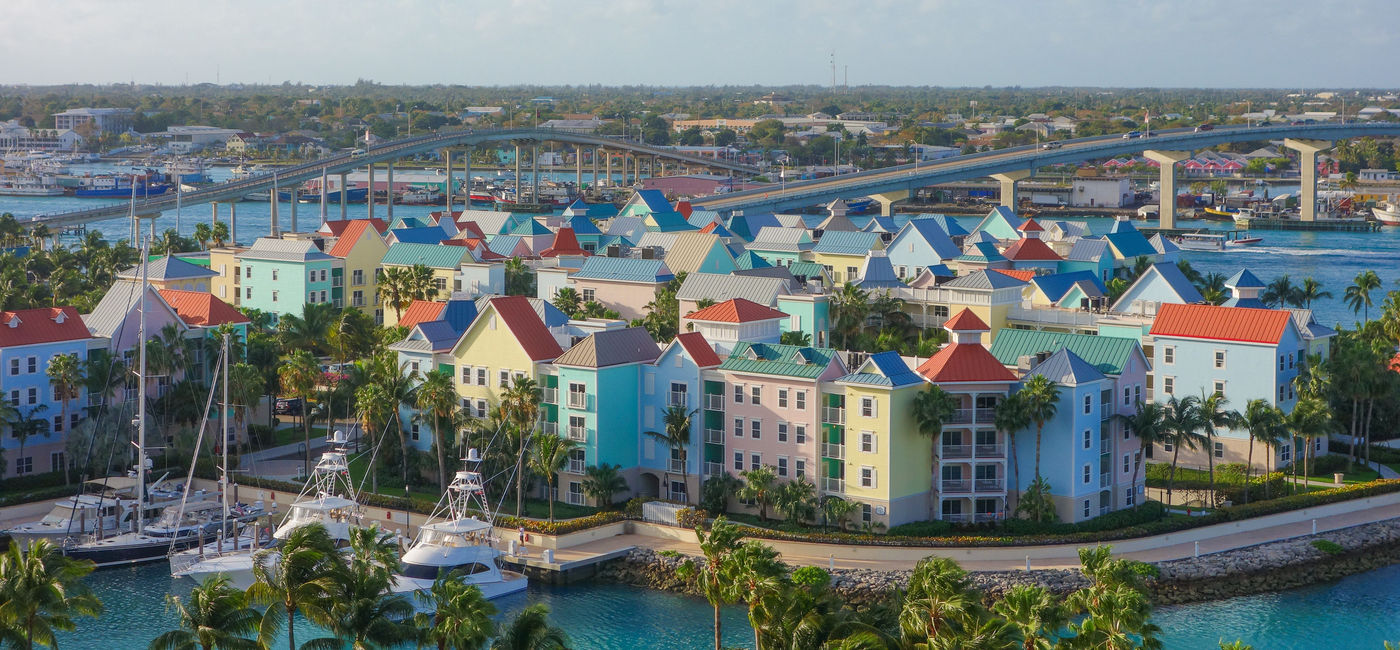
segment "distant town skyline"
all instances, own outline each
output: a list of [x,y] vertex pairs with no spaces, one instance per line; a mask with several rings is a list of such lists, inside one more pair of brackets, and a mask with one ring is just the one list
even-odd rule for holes
[[1319,89],[1400,86],[1400,39],[1394,29],[1400,6],[1395,0],[1316,0],[1307,3],[1114,0],[946,0],[776,3],[722,0],[686,4],[648,0],[601,2],[503,0],[491,3],[344,0],[336,3],[265,0],[182,2],[171,1],[77,0],[56,5],[47,0],[9,0],[0,29],[0,83],[39,85],[77,83],[273,83],[350,84],[361,78],[388,84],[504,85],[830,85],[837,85],[956,86],[1260,87]]

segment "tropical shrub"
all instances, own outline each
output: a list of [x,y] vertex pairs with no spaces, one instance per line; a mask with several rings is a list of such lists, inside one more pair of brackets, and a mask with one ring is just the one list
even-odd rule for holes
[[1328,555],[1338,555],[1344,553],[1345,549],[1340,545],[1329,540],[1321,539],[1310,541],[1311,545],[1318,550]]

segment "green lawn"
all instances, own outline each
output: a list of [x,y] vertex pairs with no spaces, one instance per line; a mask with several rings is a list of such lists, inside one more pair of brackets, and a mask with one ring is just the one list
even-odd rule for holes
[[[290,428],[283,428],[275,430],[272,446],[280,446],[304,442],[305,438],[304,431],[298,422],[297,426]],[[311,430],[311,439],[324,438],[326,435],[326,427],[321,427],[313,426]]]
[[[381,485],[378,490],[379,494],[399,497],[408,496],[417,501],[436,503],[441,497],[441,493],[432,486],[416,486],[409,490],[399,487],[392,487]],[[598,508],[587,506],[579,506],[557,501],[553,504],[556,521],[586,516],[599,512]],[[368,463],[368,454],[361,454],[350,461],[350,473],[355,486],[363,486],[367,492],[370,488],[370,483],[364,479]],[[526,497],[524,504],[524,516],[531,518],[545,519],[549,514],[549,506],[547,501]],[[501,514],[515,515],[514,498],[507,498],[499,503],[492,503]]]
[[[1368,467],[1357,465],[1350,471],[1344,473],[1343,480],[1343,484],[1363,483],[1372,481],[1379,478],[1379,472]],[[1310,479],[1332,483],[1334,477],[1332,473],[1321,474],[1320,472],[1309,476]]]

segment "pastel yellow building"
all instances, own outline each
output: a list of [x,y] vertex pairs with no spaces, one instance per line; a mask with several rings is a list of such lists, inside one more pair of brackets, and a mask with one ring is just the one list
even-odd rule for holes
[[451,352],[456,371],[456,386],[463,403],[478,417],[484,416],[489,409],[500,404],[502,396],[518,376],[534,378],[541,386],[546,405],[557,406],[557,397],[550,394],[550,382],[544,381],[542,370],[561,354],[562,350],[528,299],[522,296],[494,297],[473,321]]
[[357,219],[350,222],[341,233],[335,244],[328,252],[331,256],[342,258],[345,263],[345,306],[359,309],[368,315],[382,319],[383,311],[379,305],[377,295],[377,278],[380,265],[389,247],[371,221],[367,219]]
[[241,302],[240,289],[241,284],[240,280],[241,276],[238,261],[235,256],[247,248],[234,246],[213,248],[209,250],[210,267],[217,275],[210,279],[210,291],[216,297],[234,306],[239,306]]
[[[387,247],[379,263],[381,269],[398,268],[410,268],[417,265],[423,265],[431,270],[438,292],[438,299],[446,299],[452,291],[460,289],[457,285],[457,274],[462,263],[475,261],[469,248],[464,246],[447,246],[431,244],[397,243]],[[391,328],[398,323],[393,309],[383,310],[383,325]]]
[[930,519],[929,495],[931,483],[932,439],[920,433],[913,415],[914,400],[927,383],[894,352],[888,351],[871,356],[854,372],[835,380],[834,385],[844,388],[845,410],[843,440],[832,443],[833,426],[827,425],[825,448],[839,443],[844,481],[843,497],[861,505],[856,518],[857,523],[878,523],[887,526]]

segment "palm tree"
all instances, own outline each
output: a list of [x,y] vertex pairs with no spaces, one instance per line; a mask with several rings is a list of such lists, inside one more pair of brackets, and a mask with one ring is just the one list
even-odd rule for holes
[[1300,291],[1298,295],[1302,302],[1302,307],[1310,309],[1314,300],[1319,300],[1332,297],[1332,293],[1322,289],[1322,284],[1309,275],[1303,281]]
[[582,301],[581,297],[576,289],[572,287],[563,287],[558,290],[552,302],[553,305],[565,314],[571,316],[580,313],[582,306]]
[[[1303,441],[1304,446],[1303,466],[1304,486],[1310,473],[1311,459],[1313,455],[1314,439],[1327,436],[1334,428],[1331,409],[1324,398],[1309,394],[1302,394],[1287,418],[1288,426],[1295,436]],[[1297,461],[1295,456],[1295,466]]]
[[1215,444],[1216,431],[1220,428],[1232,429],[1239,428],[1242,417],[1237,411],[1224,409],[1229,400],[1221,393],[1216,392],[1209,395],[1203,395],[1199,403],[1201,430],[1204,437],[1204,444],[1207,453],[1210,506],[1215,506],[1214,473]]
[[1245,487],[1243,497],[1244,503],[1248,503],[1250,491],[1249,487],[1252,464],[1253,449],[1256,442],[1263,444],[1271,450],[1286,437],[1283,413],[1266,399],[1253,399],[1248,402],[1242,418],[1242,424],[1249,436],[1249,447],[1245,478]]
[[749,604],[749,617],[755,638],[755,649],[764,647],[760,638],[760,630],[764,628],[766,615],[771,609],[765,607],[765,601],[774,596],[785,586],[786,568],[779,560],[777,551],[768,545],[752,540],[740,545],[731,556],[728,573],[738,599]]
[[1344,300],[1353,311],[1364,311],[1363,322],[1369,321],[1369,308],[1374,304],[1370,292],[1380,287],[1382,283],[1378,275],[1371,269],[1357,274],[1354,279],[1352,284],[1347,287],[1344,293]]
[[[1134,414],[1126,416],[1122,415],[1116,416],[1123,422],[1125,427],[1134,434],[1138,441],[1140,449],[1138,455],[1164,439],[1166,431],[1165,426],[1165,410],[1162,405],[1155,403],[1145,403],[1138,400]],[[1141,459],[1134,459],[1132,480],[1130,484],[1132,490],[1136,490],[1136,482],[1141,464]]]
[[619,465],[603,463],[599,465],[587,467],[581,487],[584,493],[593,499],[599,507],[607,508],[613,506],[613,495],[620,492],[624,492],[629,488],[625,479],[621,474]]
[[229,225],[221,221],[217,221],[212,226],[210,230],[210,235],[216,247],[223,247],[226,241],[230,239]]
[[349,543],[350,553],[344,557],[348,569],[359,574],[371,573],[387,578],[398,572],[400,568],[399,550],[394,534],[380,528],[377,523],[367,527],[354,527],[350,528]]
[[432,269],[422,264],[415,264],[407,269],[405,284],[406,298],[410,300],[433,300],[437,298],[440,292]]
[[443,420],[451,416],[458,399],[452,375],[446,371],[435,369],[424,373],[422,383],[414,389],[415,403],[420,412],[431,415],[435,441],[435,445],[438,467],[438,484],[441,489],[446,489],[446,449],[448,441],[444,431]]
[[416,405],[417,397],[415,384],[419,381],[419,374],[415,371],[410,370],[407,362],[399,364],[396,352],[385,350],[373,358],[370,364],[370,373],[371,381],[380,387],[383,395],[388,400],[398,435],[402,459],[402,480],[408,485],[408,470],[411,452],[407,432],[404,427],[404,420],[399,414],[401,408],[412,408]]
[[252,636],[258,632],[261,614],[249,606],[245,592],[230,586],[225,576],[211,576],[191,590],[187,601],[176,595],[166,595],[166,604],[178,614],[180,628],[164,633],[152,640],[148,647],[152,650],[211,650],[215,648],[233,650],[258,650],[262,647]]
[[[361,430],[370,436],[373,445],[377,447],[381,433],[387,425],[389,419],[397,416],[395,406],[382,384],[366,383],[357,387],[353,394],[360,418]],[[370,471],[371,492],[377,492],[377,472]]]
[[780,343],[786,345],[790,345],[802,347],[806,347],[811,346],[812,342],[811,335],[806,332],[795,330],[791,330],[780,335]]
[[1008,492],[1014,498],[1019,497],[1019,463],[1017,458],[1016,443],[1017,434],[1031,424],[1031,420],[1025,409],[1022,395],[1018,392],[1010,394],[996,405],[993,416],[994,427],[997,431],[1002,432],[1008,442],[1009,453],[1011,461],[1011,487]]
[[513,384],[502,394],[502,409],[508,420],[512,422],[517,440],[516,466],[515,470],[516,490],[516,516],[520,517],[523,511],[525,462],[528,443],[538,423],[542,395],[535,380],[527,376],[515,377]]
[[546,499],[549,505],[549,522],[553,523],[554,519],[555,488],[558,482],[557,475],[567,466],[571,452],[579,446],[578,442],[550,433],[541,433],[535,437],[530,462],[533,471],[545,477],[546,487]]
[[799,477],[793,480],[783,483],[776,489],[774,497],[774,508],[783,514],[786,521],[796,524],[814,519],[816,512],[817,497],[815,485],[805,477]]
[[831,320],[835,331],[841,335],[843,348],[850,349],[850,339],[863,330],[871,309],[869,294],[847,281],[840,290],[831,297]]
[[745,484],[739,491],[739,498],[754,502],[758,505],[760,521],[767,521],[767,510],[775,495],[776,483],[776,474],[770,466],[761,466],[753,469],[741,472],[741,476],[745,480]]
[[536,603],[527,607],[501,629],[501,635],[494,640],[491,646],[491,650],[567,650],[569,643],[568,635],[561,629],[550,625],[548,620],[549,606],[543,603]]
[[281,317],[277,324],[278,334],[285,350],[305,350],[317,355],[327,348],[327,342],[331,332],[337,324],[337,317],[334,307],[329,303],[304,303],[300,315],[288,314]]
[[378,298],[381,305],[394,308],[396,322],[401,319],[403,309],[408,307],[412,301],[409,297],[409,278],[407,270],[402,267],[388,266],[383,268],[376,282]]
[[[76,354],[56,355],[50,359],[46,372],[55,395],[59,395],[61,402],[61,416],[60,421],[64,427],[70,427],[71,423],[68,416],[70,401],[77,398],[79,389],[85,381],[83,370],[83,365]],[[67,467],[65,463],[65,485],[68,480]]]
[[58,548],[42,538],[31,543],[26,551],[18,544],[11,543],[0,559],[0,637],[7,641],[6,646],[30,650],[37,644],[57,648],[55,632],[75,630],[75,619],[80,616],[97,617],[103,612],[103,603],[81,582],[94,568],[93,562],[73,560],[63,556]]
[[[327,578],[330,621],[329,626],[341,641],[348,642],[351,650],[368,650],[393,647],[416,636],[411,623],[414,607],[407,597],[393,592],[393,576],[384,568],[368,571],[357,570],[352,563],[335,563]],[[391,545],[389,557],[398,558]]]
[[207,249],[212,236],[212,229],[209,224],[199,222],[195,227],[193,233],[194,239],[199,243],[201,250]]
[[497,613],[496,607],[484,597],[479,586],[464,584],[462,572],[440,574],[429,590],[416,592],[416,597],[434,613],[430,616],[423,613],[415,614],[414,625],[421,630],[425,641],[435,644],[438,650],[464,650],[481,648],[497,631],[492,617]]
[[1043,425],[1054,417],[1057,411],[1060,387],[1046,376],[1037,374],[1031,377],[1018,392],[1021,396],[1026,415],[1036,426],[1035,470],[1034,475],[1038,480],[1041,476],[1040,467]]
[[300,399],[302,403],[302,413],[301,417],[303,425],[305,450],[304,459],[304,473],[310,476],[311,454],[310,436],[311,420],[309,416],[310,400],[320,382],[322,374],[319,363],[312,353],[306,349],[297,349],[277,371],[283,389],[288,393]]
[[[688,452],[691,442],[691,418],[699,409],[687,411],[684,404],[668,406],[663,412],[664,433],[649,431],[643,432],[648,436],[667,445],[670,450],[670,459],[680,459],[681,471],[685,488],[685,503],[689,506],[688,481]],[[668,487],[670,483],[669,475],[671,463],[668,462],[664,473]]]
[[992,610],[1017,630],[1022,640],[1022,650],[1050,650],[1057,635],[1067,622],[1067,616],[1058,598],[1038,585],[1019,585],[1014,587],[992,606]]
[[236,363],[229,368],[229,378],[230,398],[236,406],[234,413],[236,428],[241,431],[247,421],[252,409],[256,408],[260,400],[267,392],[265,375],[255,366],[245,363]]
[[952,560],[940,557],[927,557],[917,563],[911,576],[898,617],[899,625],[905,640],[914,644],[927,644],[930,648],[938,640],[957,636],[957,621],[980,608],[979,598],[972,588],[966,573]]
[[1190,396],[1179,399],[1173,396],[1166,405],[1164,413],[1164,442],[1170,442],[1173,446],[1173,452],[1167,490],[1167,506],[1171,505],[1176,470],[1180,451],[1183,446],[1193,450],[1198,448],[1202,439],[1200,432],[1203,427],[1198,397]]
[[[931,445],[929,498],[930,510],[934,509],[937,499],[935,488],[939,480],[939,450],[942,443],[943,427],[952,417],[958,408],[958,400],[935,384],[930,384],[916,395],[913,402],[913,414],[919,433],[930,438]],[[934,518],[934,513],[930,512],[930,518]]]
[[534,275],[531,269],[519,257],[514,257],[505,262],[504,266],[506,295],[534,295]]
[[732,556],[739,547],[742,536],[739,527],[720,516],[712,524],[708,533],[702,528],[695,529],[699,546],[704,558],[704,565],[697,564],[694,560],[686,559],[676,573],[684,579],[694,579],[700,592],[713,607],[713,634],[714,650],[722,650],[722,631],[720,609],[722,605],[734,602],[737,596],[730,578],[732,571]]
[[272,639],[285,628],[288,635],[288,650],[297,650],[294,625],[295,615],[299,612],[314,623],[327,627],[331,625],[330,601],[333,584],[330,575],[336,569],[339,559],[335,544],[323,524],[313,523],[294,528],[283,542],[279,556],[269,549],[255,553],[253,570],[255,581],[246,592],[251,602],[267,606],[260,623],[259,640],[264,647],[270,647]]
[[1272,281],[1260,296],[1260,300],[1269,307],[1302,306],[1301,290],[1298,286],[1293,284],[1288,274],[1283,274]]

